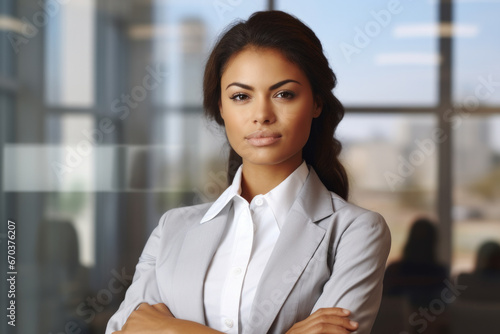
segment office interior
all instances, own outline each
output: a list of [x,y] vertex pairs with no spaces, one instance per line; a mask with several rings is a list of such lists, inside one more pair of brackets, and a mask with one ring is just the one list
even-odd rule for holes
[[[213,201],[224,191],[228,148],[223,130],[203,117],[202,82],[204,63],[217,37],[229,23],[261,10],[283,10],[303,20],[318,35],[339,82],[334,91],[347,111],[335,134],[343,144],[342,160],[351,180],[350,202],[383,214],[392,232],[392,246],[387,265],[382,303],[372,333],[498,333],[500,326],[500,113],[500,2],[483,0],[363,1],[229,0],[2,0],[0,7],[0,181],[0,248],[7,255],[9,220],[16,223],[16,327],[0,322],[1,333],[103,333],[107,322],[122,301],[147,238],[167,209]],[[9,305],[8,284],[2,280],[0,302],[4,311]],[[0,266],[7,274],[8,257],[1,255]]]

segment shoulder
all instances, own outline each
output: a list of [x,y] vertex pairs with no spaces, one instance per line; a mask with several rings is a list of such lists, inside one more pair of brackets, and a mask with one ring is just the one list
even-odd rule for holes
[[364,208],[352,203],[345,200],[338,195],[333,192],[330,192],[334,211],[334,215],[341,217],[343,222],[348,225],[355,223],[362,223],[366,225],[377,226],[385,228],[388,228],[385,220],[382,215],[377,212]]
[[160,219],[159,224],[159,228],[162,230],[166,230],[174,228],[177,229],[191,228],[193,226],[200,223],[202,218],[211,206],[214,203],[205,203],[201,204],[183,207],[174,208],[169,210],[164,213]]
[[391,243],[391,236],[390,231],[386,222],[382,215],[377,212],[363,208],[347,201],[333,192],[330,192],[333,209],[333,213],[329,220],[333,226],[338,242],[342,240],[366,246],[369,242],[375,244],[381,249],[389,251]]
[[384,225],[385,221],[379,213],[360,207],[344,199],[334,192],[326,188],[312,166],[311,165],[309,176],[306,181],[303,192],[304,202],[305,211],[314,217],[315,215],[313,211],[318,210],[326,214],[333,212],[331,216],[337,223],[349,224],[355,221],[360,220],[374,223],[372,224]]
[[380,237],[382,242],[386,244],[390,244],[390,234],[389,229],[384,218],[377,212],[366,209],[356,205],[344,199],[334,192],[328,190],[318,177],[313,167],[311,167],[309,177],[306,182],[304,194],[304,209],[313,219],[321,217],[325,217],[318,222],[318,225],[328,230],[334,234],[334,238],[338,240],[347,234],[358,235],[361,239],[368,234],[372,234]]

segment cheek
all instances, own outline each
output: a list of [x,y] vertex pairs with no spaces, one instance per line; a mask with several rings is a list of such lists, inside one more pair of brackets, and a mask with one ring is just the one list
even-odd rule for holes
[[304,119],[303,122],[299,123],[294,129],[294,133],[293,134],[296,139],[297,144],[302,146],[303,147],[306,143],[308,139],[310,134],[311,124],[311,119]]
[[244,131],[243,127],[241,125],[241,120],[237,117],[234,115],[230,113],[226,113],[224,119],[224,125],[226,134],[230,144],[234,149],[234,145],[238,145],[238,142],[241,138]]
[[289,125],[288,127],[289,131],[289,135],[293,136],[296,142],[302,142],[305,144],[309,136],[312,122],[312,116],[308,113],[302,113],[294,117],[287,120]]

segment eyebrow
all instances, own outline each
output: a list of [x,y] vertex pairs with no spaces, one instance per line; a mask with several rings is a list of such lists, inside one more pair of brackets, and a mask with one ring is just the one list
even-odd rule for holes
[[[286,79],[286,80],[281,81],[269,87],[269,90],[273,90],[280,87],[285,84],[290,82],[294,82],[300,85],[301,85],[301,83],[295,80],[290,79]],[[253,90],[255,89],[253,87],[242,83],[237,82],[233,82],[226,87],[226,91],[230,86],[238,86],[245,89],[254,91]]]

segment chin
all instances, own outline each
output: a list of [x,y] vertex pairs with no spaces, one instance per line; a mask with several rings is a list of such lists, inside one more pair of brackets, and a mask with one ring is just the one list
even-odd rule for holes
[[269,154],[265,155],[263,154],[262,156],[242,157],[243,161],[254,165],[269,166],[274,166],[282,164],[293,163],[295,159],[294,160],[292,155],[292,157],[282,156],[272,156]]

